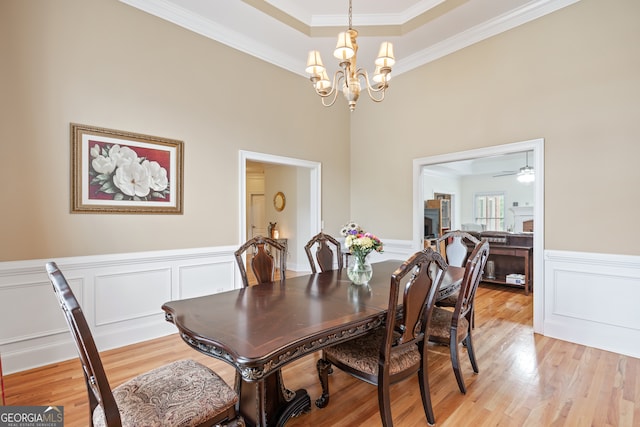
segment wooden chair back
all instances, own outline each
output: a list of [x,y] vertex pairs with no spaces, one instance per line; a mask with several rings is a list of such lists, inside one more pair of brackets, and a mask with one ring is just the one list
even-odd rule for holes
[[454,230],[444,234],[436,240],[436,249],[445,259],[448,265],[459,267],[465,266],[469,253],[469,247],[473,248],[479,244],[481,241],[471,234],[467,232],[459,230]]
[[465,273],[460,288],[457,302],[454,311],[452,319],[452,326],[457,326],[457,322],[461,317],[465,317],[471,326],[472,322],[473,307],[475,296],[478,286],[481,281],[483,272],[489,255],[489,242],[484,238],[474,249],[470,255],[465,267]]
[[[435,296],[440,285],[445,272],[448,267],[442,256],[429,248],[416,253],[407,260],[392,274],[391,281],[385,337],[380,352],[381,362],[383,366],[379,373],[380,379],[389,374],[389,366],[383,362],[390,359],[390,353],[396,348],[418,344],[421,348],[427,344],[424,337],[435,301]],[[402,305],[398,304],[402,297]],[[409,274],[408,280],[404,280]]]
[[234,254],[242,279],[244,287],[250,286],[243,258],[251,248],[250,258],[249,262],[258,284],[274,281],[276,265],[272,251],[277,251],[278,255],[278,264],[280,279],[285,278],[287,250],[285,246],[273,239],[261,236],[257,236],[244,243]]
[[[320,232],[309,240],[309,241],[304,248],[313,274],[317,272],[316,265],[317,264],[321,272],[333,270],[334,268],[334,259],[337,259],[337,269],[343,269],[343,257],[340,242],[330,235]],[[313,257],[312,248],[317,245],[316,254],[316,261],[315,263]]]
[[101,359],[86,319],[80,306],[65,278],[54,262],[50,262],[46,264],[47,273],[54,289],[77,348],[85,378],[89,397],[90,415],[90,421],[89,425],[93,425],[92,415],[96,406],[101,405],[104,411],[106,426],[111,427],[121,427],[121,420],[118,408],[103,367]]

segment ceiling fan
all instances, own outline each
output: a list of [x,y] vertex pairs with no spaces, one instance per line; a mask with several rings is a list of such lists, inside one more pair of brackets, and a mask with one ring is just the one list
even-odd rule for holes
[[526,152],[526,165],[520,168],[519,171],[503,171],[499,174],[493,175],[494,178],[497,177],[516,175],[519,182],[528,183],[535,181],[534,167],[528,165],[528,152]]

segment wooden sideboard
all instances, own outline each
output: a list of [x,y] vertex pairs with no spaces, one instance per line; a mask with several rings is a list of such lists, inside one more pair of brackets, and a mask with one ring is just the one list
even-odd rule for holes
[[[482,281],[488,283],[492,283],[523,288],[527,296],[532,289],[533,271],[533,233],[527,233],[485,232],[481,233],[473,233],[478,237],[488,239],[490,246],[489,257],[488,261],[493,261],[495,268],[495,278],[489,278],[484,276]],[[523,274],[525,278],[525,284],[515,284],[507,283],[506,276],[513,273],[518,274]]]

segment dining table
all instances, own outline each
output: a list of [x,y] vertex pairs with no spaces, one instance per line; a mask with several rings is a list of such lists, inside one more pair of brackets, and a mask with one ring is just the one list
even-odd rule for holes
[[[286,388],[282,378],[282,368],[293,361],[332,345],[352,339],[380,326],[384,323],[388,306],[391,274],[404,262],[399,260],[388,260],[372,264],[373,272],[371,280],[366,285],[355,285],[348,279],[346,269],[342,269],[279,279],[275,281],[215,294],[167,302],[162,306],[166,320],[176,326],[182,339],[191,347],[205,354],[233,365],[236,369],[236,387],[239,392],[239,411],[248,426],[283,426],[289,418],[311,411],[311,400],[305,388],[293,391]],[[465,268],[449,267],[446,271],[437,294],[437,299],[445,298],[459,288]]]

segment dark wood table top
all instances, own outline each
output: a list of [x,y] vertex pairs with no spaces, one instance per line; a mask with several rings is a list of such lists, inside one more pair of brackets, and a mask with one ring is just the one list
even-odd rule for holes
[[[166,313],[166,319],[176,325],[185,341],[197,350],[230,363],[238,369],[245,381],[256,381],[289,362],[329,345],[350,339],[382,324],[388,305],[390,276],[403,262],[393,260],[372,264],[373,276],[368,286],[353,285],[346,275],[346,269],[288,278],[284,280],[201,297],[167,302],[161,307]],[[441,286],[441,297],[453,292],[461,281],[465,269],[450,267]]]

